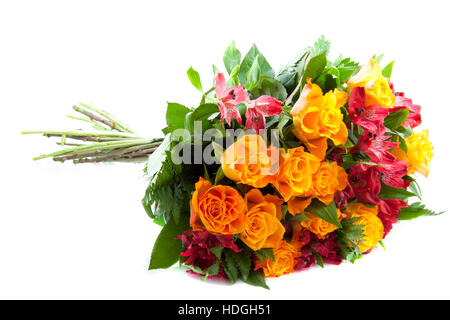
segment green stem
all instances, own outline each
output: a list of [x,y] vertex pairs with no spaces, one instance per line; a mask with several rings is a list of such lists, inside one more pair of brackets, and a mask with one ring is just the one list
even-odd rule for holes
[[80,102],[80,105],[86,108],[99,114],[114,123],[114,128],[122,132],[127,132],[131,133],[136,134],[133,130],[123,123],[115,118],[111,115],[104,111],[97,109],[90,105],[83,103]]

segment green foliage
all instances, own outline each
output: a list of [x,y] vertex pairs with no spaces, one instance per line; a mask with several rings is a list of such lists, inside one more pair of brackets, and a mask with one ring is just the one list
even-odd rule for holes
[[256,58],[258,59],[258,63],[260,71],[260,76],[265,76],[273,78],[275,73],[272,68],[263,55],[254,44],[248,52],[241,63],[239,73],[238,75],[240,83],[246,85],[247,83],[247,75],[253,64]]
[[247,279],[243,279],[244,282],[251,285],[256,286],[258,286],[264,288],[268,290],[270,289],[267,285],[262,271],[260,270],[251,270]]
[[191,173],[192,167],[188,166],[175,165],[170,158],[170,133],[155,152],[150,157],[147,166],[147,175],[149,179],[149,183],[144,197],[142,203],[148,215],[153,219],[158,218],[162,221],[168,222],[173,217],[177,223],[181,216],[188,213],[190,194],[193,191],[194,185],[193,181],[197,180],[199,175]]
[[195,88],[201,92],[203,92],[202,84],[201,82],[199,73],[192,68],[192,66],[187,70],[187,74],[189,79],[191,83]]
[[389,79],[391,78],[392,71],[394,63],[394,61],[391,62],[383,68],[382,73],[383,76]]
[[398,220],[409,220],[417,218],[423,216],[433,216],[440,215],[445,212],[436,212],[425,208],[425,205],[419,202],[415,202],[407,207],[401,209],[401,211],[398,217],[397,216]]
[[247,90],[251,90],[257,86],[260,80],[261,74],[261,68],[259,64],[259,55],[257,55],[253,61],[251,67],[248,71],[246,77],[246,86]]
[[268,289],[264,278],[261,273],[253,270],[252,266],[250,249],[244,247],[241,252],[234,252],[233,250],[226,248],[223,251],[221,262],[225,272],[229,278],[230,282],[234,283],[240,279],[245,282],[252,285],[264,287],[264,288]]
[[238,66],[240,65],[241,59],[241,54],[239,50],[235,47],[235,41],[231,41],[233,42],[226,48],[223,58],[223,62],[228,73],[231,75],[232,71],[233,70]]
[[261,77],[260,82],[259,80],[258,86],[253,89],[253,96],[255,99],[263,95],[269,95],[280,101],[284,101],[287,97],[287,92],[285,88],[282,83],[277,80],[273,78],[265,77]]
[[304,66],[311,54],[311,48],[300,51],[295,58],[279,70],[275,78],[277,80],[286,88],[287,94],[290,94],[295,88],[299,80],[299,75],[303,72]]
[[184,128],[185,124],[185,115],[192,111],[188,108],[180,104],[176,103],[168,103],[167,109],[166,112],[166,120],[168,132],[171,132],[175,130],[180,128]]
[[411,192],[404,189],[400,189],[394,188],[383,183],[381,183],[381,190],[378,196],[382,199],[398,199],[405,200],[409,198],[414,196],[414,193]]
[[358,244],[364,236],[363,229],[364,226],[355,224],[355,222],[359,220],[359,218],[353,218],[351,219],[342,219],[341,223],[343,228],[337,230],[336,233],[337,237],[336,240],[339,246],[339,253],[342,258],[352,263],[363,256],[358,246]]
[[407,119],[409,114],[409,110],[406,108],[390,113],[386,118],[385,117],[384,124],[387,128],[394,129],[394,130],[400,127]]
[[334,201],[333,201],[327,206],[317,199],[313,199],[311,203],[305,210],[305,212],[311,213],[320,218],[340,228],[342,227],[342,226],[338,219],[336,207]]
[[187,129],[192,135],[194,132],[194,121],[202,121],[202,130],[203,132],[212,127],[213,125],[209,118],[213,114],[219,111],[218,106],[212,103],[206,103],[202,104],[192,111],[185,115],[183,128]]
[[254,252],[254,253],[258,259],[265,263],[267,259],[274,261],[275,260],[274,256],[274,252],[272,248],[265,248],[255,251]]
[[353,61],[349,58],[343,59],[341,54],[333,64],[328,60],[327,65],[319,77],[316,82],[322,89],[325,92],[341,87],[359,68],[359,64]]
[[164,268],[162,269],[168,268],[174,264],[179,260],[179,255],[182,251],[182,245],[180,240],[175,237],[179,235],[189,227],[189,215],[184,215],[177,224],[174,218],[170,219],[166,225],[162,229],[153,247],[149,269],[150,270]]

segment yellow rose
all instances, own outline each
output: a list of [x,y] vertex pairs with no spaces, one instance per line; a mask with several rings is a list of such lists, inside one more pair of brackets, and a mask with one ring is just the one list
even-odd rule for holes
[[398,147],[391,152],[400,160],[404,160],[408,165],[408,174],[412,174],[418,172],[427,177],[429,173],[430,169],[429,165],[431,160],[433,156],[433,147],[429,139],[429,130],[424,130],[418,133],[413,133],[409,138],[405,139],[406,141],[408,152],[406,153]]
[[252,186],[256,188],[262,188],[274,181],[277,170],[274,170],[278,164],[271,161],[271,152],[277,152],[279,151],[275,148],[268,149],[265,142],[260,135],[253,134],[243,136],[225,150],[222,156],[222,168],[225,176],[234,181]]
[[[320,239],[324,239],[326,235],[338,229],[338,227],[314,215],[310,213],[305,213],[305,215],[310,219],[306,221],[301,221],[301,226],[307,229],[316,235]],[[337,214],[340,221],[342,218],[341,213],[339,209],[337,209]]]
[[346,143],[348,136],[347,128],[343,120],[343,115],[341,112],[340,107],[346,103],[347,97],[347,93],[337,90],[331,91],[323,95],[322,91],[319,86],[311,83],[311,79],[307,78],[307,83],[303,89],[299,99],[294,106],[291,112],[293,117],[294,127],[293,132],[296,137],[305,144],[309,151],[320,159],[324,159],[327,147],[327,138],[331,139],[336,145],[342,145]]
[[285,241],[282,241],[279,247],[274,249],[274,261],[267,259],[265,263],[258,259],[256,259],[255,264],[255,270],[262,268],[266,277],[278,277],[284,274],[293,273],[297,260],[300,256],[299,249]]
[[362,238],[363,242],[359,243],[358,246],[363,253],[368,251],[375,247],[382,239],[384,234],[384,229],[383,225],[381,221],[378,217],[378,207],[373,208],[367,207],[361,203],[350,203],[344,212],[349,218],[354,218],[358,217],[360,219],[354,223],[357,225],[364,225],[363,229],[364,237]]
[[333,199],[334,195],[337,190],[343,190],[347,185],[347,175],[345,171],[342,167],[338,166],[336,162],[331,162],[331,164],[327,161],[322,161],[320,166],[316,173],[313,176],[313,191],[315,196],[321,201],[327,205],[329,205]]
[[245,195],[247,223],[245,228],[240,235],[240,238],[247,246],[256,251],[262,248],[274,248],[279,246],[282,240],[285,230],[280,221],[282,215],[281,210],[281,206],[283,200],[275,196],[269,195],[263,196],[260,190],[256,189],[252,189]]
[[389,85],[389,81],[382,75],[382,71],[376,60],[372,58],[369,63],[362,67],[358,73],[350,78],[347,83],[350,88],[359,87],[365,87],[366,106],[373,105],[378,105],[385,108],[392,108],[395,103],[395,96]]
[[283,149],[280,150],[280,161],[278,173],[276,180],[272,183],[274,186],[280,193],[283,197],[285,201],[287,201],[296,196],[302,196],[311,190],[313,175],[318,169],[320,165],[320,160],[312,154],[304,151],[304,148],[301,146],[297,148],[285,150]]

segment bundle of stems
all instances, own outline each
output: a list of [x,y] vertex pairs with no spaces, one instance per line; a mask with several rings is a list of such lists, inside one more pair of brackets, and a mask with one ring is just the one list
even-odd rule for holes
[[138,135],[128,126],[108,113],[81,102],[79,106],[73,106],[73,109],[82,116],[76,116],[68,115],[69,118],[88,123],[92,126],[94,130],[88,131],[83,130],[57,131],[23,131],[22,134],[41,134],[47,137],[55,137],[61,139],[57,144],[65,148],[61,150],[33,158],[35,160],[47,158],[53,158],[54,161],[62,162],[71,160],[75,163],[79,163],[115,161],[140,162],[147,160],[150,154],[154,152],[161,143],[163,138],[151,139],[142,138]]

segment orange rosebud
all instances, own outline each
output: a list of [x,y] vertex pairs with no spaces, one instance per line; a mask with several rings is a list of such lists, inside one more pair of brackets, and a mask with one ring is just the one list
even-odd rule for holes
[[382,75],[382,71],[376,60],[372,58],[369,63],[362,67],[358,73],[350,78],[347,83],[350,88],[359,87],[365,87],[366,106],[374,105],[378,105],[384,108],[392,108],[395,103],[395,96],[390,87],[388,80]]
[[[324,239],[326,235],[338,229],[338,227],[314,215],[310,213],[305,213],[305,215],[310,219],[306,221],[301,221],[301,226],[307,229],[316,235],[320,239]],[[343,218],[339,209],[337,209],[337,214],[340,221]]]
[[413,174],[417,171],[426,177],[428,177],[430,169],[430,163],[433,156],[433,147],[429,139],[429,130],[424,130],[418,133],[413,133],[412,135],[405,139],[408,151],[407,153],[406,153],[398,147],[394,149],[392,153],[396,156],[397,159],[405,161],[408,165],[408,174]]
[[324,159],[327,147],[327,138],[329,138],[337,145],[342,145],[346,143],[348,136],[347,128],[343,120],[343,115],[340,109],[347,101],[347,94],[342,91],[334,90],[323,95],[322,91],[319,86],[311,83],[311,79],[307,78],[307,83],[303,89],[299,99],[294,106],[291,112],[294,123],[294,135],[306,145],[309,151],[315,155],[320,159]]
[[245,208],[245,204],[244,200],[237,190],[231,187],[220,185],[214,186],[208,181],[201,178],[195,185],[196,189],[193,195],[190,204],[191,210],[190,224],[193,230],[206,230],[214,234],[231,235],[240,233],[245,227],[246,223]]
[[253,134],[243,136],[225,150],[222,156],[222,168],[225,176],[234,181],[252,186],[256,188],[262,188],[274,181],[277,170],[278,162],[272,164],[271,157],[272,152],[278,152],[278,149],[274,148],[268,149],[265,142],[260,135]]
[[282,241],[279,247],[274,249],[274,261],[267,259],[265,263],[258,259],[255,260],[255,271],[262,268],[266,277],[278,277],[284,274],[293,273],[294,271],[294,267],[296,263],[296,259],[300,257],[299,249],[285,241]]
[[302,196],[309,192],[312,186],[313,179],[313,175],[318,169],[320,165],[320,160],[312,154],[304,151],[304,148],[301,146],[294,149],[289,149],[286,151],[283,149],[280,150],[280,163],[277,177],[273,184],[283,197],[285,201],[287,201],[294,197]]
[[384,234],[384,229],[383,225],[381,221],[378,217],[378,207],[373,208],[367,207],[361,203],[350,203],[344,212],[349,218],[360,218],[353,224],[360,225],[364,225],[363,229],[364,237],[359,241],[363,240],[357,245],[363,253],[368,251],[375,247],[382,239]]
[[260,190],[256,189],[252,189],[245,196],[247,223],[245,228],[240,235],[240,239],[250,248],[256,251],[262,248],[274,248],[279,246],[282,240],[285,230],[280,221],[281,217],[281,206],[283,200],[275,196],[269,195],[263,196]]
[[331,162],[331,164],[327,161],[322,161],[318,170],[313,176],[313,184],[312,189],[316,197],[325,204],[329,205],[333,199],[334,195],[337,190],[343,190],[347,185],[347,175],[345,171],[342,167],[338,166],[336,162]]

